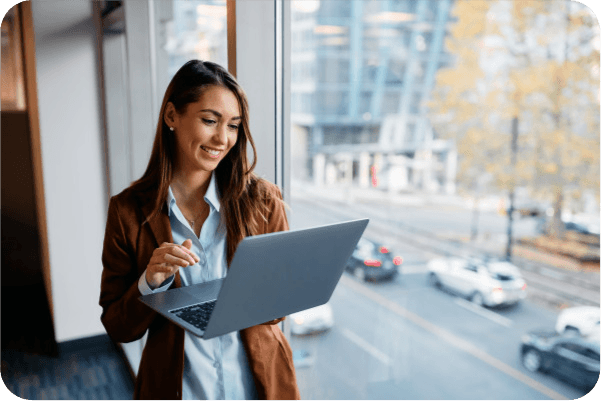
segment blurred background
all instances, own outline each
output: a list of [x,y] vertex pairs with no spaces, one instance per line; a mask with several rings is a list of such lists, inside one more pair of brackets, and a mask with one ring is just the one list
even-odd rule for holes
[[[368,216],[370,223],[329,303],[288,317],[285,329],[292,345],[302,399],[576,399],[590,391],[599,378],[599,234],[600,216],[599,23],[592,9],[578,2],[560,0],[246,0],[30,1],[11,8],[2,21],[2,376],[10,392],[27,399],[130,399],[143,342],[113,345],[100,324],[97,304],[101,269],[100,259],[108,199],[142,174],[147,162],[163,91],[182,63],[195,58],[217,62],[236,74],[250,98],[252,130],[259,146],[259,172],[283,187],[292,230]],[[281,127],[267,143],[275,119]],[[280,96],[264,102],[265,93]],[[277,165],[275,175],[266,166]]]

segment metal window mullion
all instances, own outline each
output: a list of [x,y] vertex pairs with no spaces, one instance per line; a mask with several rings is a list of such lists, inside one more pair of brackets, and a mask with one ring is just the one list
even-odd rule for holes
[[236,1],[236,68],[237,80],[244,89],[248,97],[250,112],[249,124],[257,149],[258,158],[255,172],[260,176],[272,182],[276,182],[276,172],[275,168],[277,156],[276,147],[276,101],[275,44],[275,8],[276,0]]
[[283,180],[282,161],[282,154],[283,150],[282,143],[283,119],[283,112],[282,108],[283,104],[282,88],[283,82],[283,67],[282,63],[283,59],[282,52],[282,4],[281,0],[274,0],[274,62],[275,82],[274,87],[275,109],[275,121],[274,133],[275,151],[274,168],[276,185],[282,187]]
[[[244,88],[248,98],[250,111],[250,128],[256,144],[258,157],[256,169],[257,174],[278,185],[282,188],[284,199],[289,199],[289,156],[290,108],[287,100],[290,94],[290,62],[289,58],[290,34],[289,30],[290,16],[290,6],[288,1],[276,0],[259,0],[251,2],[237,2],[235,6],[236,34],[234,39],[236,48],[236,73],[238,82]],[[289,336],[289,325],[284,323],[283,330]]]
[[[276,177],[280,177],[279,182],[275,182],[281,187],[285,201],[290,202],[290,157],[291,153],[290,144],[291,121],[290,112],[290,101],[285,101],[290,99],[291,71],[291,62],[290,53],[291,49],[290,12],[290,2],[286,1],[276,0],[276,49],[276,82],[280,85],[276,85],[276,96],[277,102],[276,117],[279,122],[278,129],[276,129],[276,153]],[[289,321],[284,320],[282,329],[286,337],[290,339],[291,333],[291,327]]]
[[282,101],[282,127],[281,134],[282,156],[281,162],[282,178],[282,189],[285,202],[290,202],[291,180],[291,88],[291,56],[292,52],[291,43],[291,6],[290,1],[282,1],[282,25],[280,30],[282,37],[281,42],[282,62],[281,64],[283,69],[281,93]]
[[125,18],[127,51],[129,114],[129,132],[131,143],[132,156],[130,161],[134,179],[138,178],[144,173],[150,154],[154,137],[154,125],[157,119],[154,105],[156,89],[156,79],[154,75],[154,31],[152,3],[150,0],[144,0],[132,1],[123,1]]

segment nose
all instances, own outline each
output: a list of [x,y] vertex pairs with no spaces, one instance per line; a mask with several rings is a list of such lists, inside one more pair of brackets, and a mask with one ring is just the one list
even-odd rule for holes
[[228,131],[227,133],[228,128],[227,124],[220,124],[217,130],[216,129],[215,142],[221,145],[226,145],[227,143],[228,135]]

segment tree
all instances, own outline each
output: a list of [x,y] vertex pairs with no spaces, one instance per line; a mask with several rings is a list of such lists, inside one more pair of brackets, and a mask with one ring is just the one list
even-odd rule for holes
[[[599,28],[594,14],[582,4],[566,1],[516,0],[512,1],[457,0],[452,14],[456,20],[445,43],[448,51],[456,57],[451,67],[438,70],[436,88],[429,106],[432,124],[439,135],[457,140],[460,157],[458,185],[468,192],[474,192],[474,184],[482,174],[490,175],[495,188],[508,192],[511,201],[516,187],[527,187],[532,197],[553,201],[554,214],[551,234],[561,236],[561,213],[566,195],[576,199],[584,189],[593,189],[599,200]],[[508,256],[511,244],[511,213],[509,213]]]

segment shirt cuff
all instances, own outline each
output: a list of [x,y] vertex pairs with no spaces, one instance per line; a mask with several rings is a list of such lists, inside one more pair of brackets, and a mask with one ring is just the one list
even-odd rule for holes
[[146,269],[138,281],[138,289],[142,295],[148,295],[165,291],[169,288],[174,281],[175,274],[164,281],[160,286],[155,289],[151,289],[146,279]]

